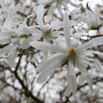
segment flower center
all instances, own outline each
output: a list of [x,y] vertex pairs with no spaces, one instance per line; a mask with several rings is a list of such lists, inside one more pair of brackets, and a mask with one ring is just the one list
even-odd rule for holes
[[69,56],[73,57],[76,56],[76,50],[74,48],[70,48],[72,49],[69,49],[68,54],[69,52]]
[[46,31],[45,31],[47,35],[50,35],[51,33],[51,29],[53,28],[48,29],[50,30],[46,29]]

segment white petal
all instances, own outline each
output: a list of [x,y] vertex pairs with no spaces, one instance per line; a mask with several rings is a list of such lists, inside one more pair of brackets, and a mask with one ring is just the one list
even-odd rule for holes
[[43,36],[43,32],[41,31],[38,33],[34,33],[35,37],[34,41],[35,40],[36,41],[40,40]]
[[21,5],[20,3],[16,5],[13,11],[14,14],[20,9]]
[[80,39],[82,35],[82,33],[80,32],[75,33],[73,34],[73,38],[78,39]]
[[31,46],[36,48],[39,49],[44,50],[48,50],[56,52],[60,52],[65,53],[67,52],[67,49],[63,47],[58,46],[47,43],[43,42],[39,42],[34,41],[30,42],[30,44]]
[[37,32],[37,30],[36,29],[32,29],[28,27],[26,27],[20,26],[16,31],[20,34],[29,34]]
[[59,37],[61,33],[64,33],[61,31],[53,31],[51,34],[52,37]]
[[15,60],[17,56],[17,54],[16,50],[16,49],[12,51],[14,52],[11,52],[8,59],[10,67],[13,68],[17,65],[16,64]]
[[66,44],[65,40],[63,40],[63,36],[62,36],[58,38],[54,41],[56,45],[60,46],[61,44],[61,46],[66,48],[67,47]]
[[38,0],[38,4],[44,4],[45,5],[50,3],[54,1],[55,0]]
[[[48,69],[50,67],[55,64],[56,62],[60,61],[63,58],[66,59],[68,56],[67,55],[58,55],[54,57],[54,55],[52,57],[48,58],[48,61],[47,60],[40,65],[36,70],[36,71],[41,72]],[[54,58],[53,57],[54,57]],[[47,61],[47,62],[46,61]]]
[[63,17],[63,12],[62,11],[61,4],[59,2],[57,5],[57,9],[62,17]]
[[96,54],[101,57],[103,57],[103,53],[98,51],[92,51],[92,53]]
[[87,42],[79,46],[76,50],[78,51],[85,50],[92,47],[103,44],[103,36],[99,37],[98,37]]
[[[88,10],[86,10],[86,13],[90,20],[90,25],[91,23],[92,27],[97,27],[96,20],[96,18],[92,11]],[[97,16],[98,16],[98,15],[97,14]]]
[[25,39],[24,39],[20,45],[22,49],[26,49],[31,46],[30,45],[29,43],[34,40],[34,36],[31,36],[29,37]]
[[102,74],[103,72],[103,71],[99,63],[98,62],[100,61],[94,60],[94,65]]
[[44,6],[43,5],[39,5],[37,8],[37,16],[38,22],[41,28],[42,30],[43,28],[43,18],[44,10]]
[[61,23],[54,24],[52,27],[52,30],[57,29],[55,30],[62,28],[63,26],[63,22],[59,22]]
[[68,67],[67,72],[68,78],[66,79],[69,79],[69,83],[71,90],[73,93],[74,95],[76,93],[77,87],[76,77],[73,64],[73,60],[70,58],[68,61]]
[[71,87],[70,89],[69,79],[68,82],[66,91],[66,95],[69,97],[71,93]]
[[80,19],[79,17],[79,20],[84,22],[88,24],[90,24],[90,21],[88,16],[85,16],[84,13],[81,17]]
[[44,70],[39,76],[37,79],[37,83],[39,83],[39,84],[44,82],[50,74],[52,72],[58,67],[62,64],[66,62],[68,58],[64,56],[63,58],[62,56],[62,58],[55,62],[53,62],[55,63],[50,66],[52,67],[48,67],[50,68]]
[[15,31],[6,31],[8,32],[4,32],[0,33],[0,40],[6,39],[7,38],[16,33]]
[[68,23],[68,27],[71,27],[77,24],[76,23],[74,20],[69,20]]
[[68,3],[75,7],[80,7],[80,5],[75,4],[69,0]]
[[48,12],[47,16],[50,22],[51,18],[52,20],[54,9],[55,9],[54,5],[51,5]]
[[0,39],[0,44],[7,44],[11,42],[11,37],[8,37],[8,38],[1,40]]
[[103,27],[102,25],[99,29],[99,32],[102,36],[103,32]]
[[86,79],[84,75],[80,75],[78,79],[78,82],[81,86],[86,80]]
[[92,93],[93,91],[92,81],[90,76],[88,72],[84,66],[76,59],[75,60],[75,64],[82,74],[83,75],[84,75],[88,83],[89,87],[91,91]]
[[0,57],[5,54],[9,52],[11,48],[11,45],[8,45],[4,47],[5,48],[0,49]]
[[60,66],[60,63],[56,64],[52,66],[46,70],[41,73],[37,79],[37,81],[35,82],[39,83],[39,84],[44,82],[50,74],[52,72],[59,66]]
[[[48,51],[47,50],[43,50],[43,53],[46,58],[48,55]],[[43,38],[43,42],[47,42],[47,39]]]
[[68,25],[69,19],[67,13],[68,12],[65,12],[64,19],[64,32],[66,43],[68,48],[71,48],[71,44],[70,35],[70,30],[68,26],[69,24]]
[[90,31],[88,30],[91,30],[91,26],[90,24],[86,30],[86,33]]
[[[78,59],[83,63],[91,66],[92,67],[96,67],[99,71],[103,73],[103,70],[101,68],[99,63],[97,62],[100,62],[94,59],[92,59],[88,57],[84,57],[80,56],[82,57],[78,56]],[[91,61],[93,62],[90,62]]]
[[45,58],[44,57],[43,64],[45,61],[45,63],[53,59],[54,58],[55,58],[62,55],[62,53],[55,53],[51,55]]
[[11,30],[12,26],[10,21],[11,20],[7,19],[6,20],[4,23],[3,27],[9,30]]

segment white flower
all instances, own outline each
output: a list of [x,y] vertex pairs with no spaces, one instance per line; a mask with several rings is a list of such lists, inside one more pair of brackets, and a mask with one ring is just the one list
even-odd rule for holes
[[89,26],[86,31],[87,32],[92,29],[97,29],[102,25],[101,21],[102,22],[100,18],[100,15],[97,9],[96,7],[94,12],[89,10],[86,10],[86,14],[83,14],[81,18],[79,19],[81,20],[89,25]]
[[[44,6],[43,5],[39,5],[37,8],[37,14],[38,24],[40,24],[36,26],[37,27],[39,28],[37,32],[35,32],[35,40],[39,40],[42,39],[44,43],[45,42],[51,43],[50,42],[50,40],[54,41],[55,39],[55,37],[59,37],[60,35],[58,34],[64,33],[62,31],[58,31],[58,28],[59,30],[62,26],[63,28],[63,22],[61,22],[53,26],[48,25],[50,24],[45,24],[44,26],[43,22],[44,8]],[[73,20],[69,20],[68,28],[76,24],[75,23]],[[45,57],[48,55],[48,51],[43,50],[43,53]],[[34,29],[35,27],[34,25]]]
[[[19,9],[20,9],[21,5],[20,3],[15,6],[15,2],[13,2],[8,6],[10,7],[6,7],[4,3],[4,0],[0,0],[0,4],[1,4],[3,10],[1,11],[0,15],[5,19],[9,18],[10,19],[12,20],[16,14]],[[3,12],[3,13],[2,14],[2,12]]]
[[[60,33],[61,33],[63,32],[57,30],[60,29],[62,26],[63,28],[63,22],[57,24],[53,27],[52,25],[52,27],[48,24],[44,25],[43,22],[44,8],[44,6],[43,5],[39,5],[37,8],[37,14],[38,24],[40,24],[36,26],[40,28],[40,30],[39,30],[37,35],[35,35],[35,39],[38,40],[42,38],[43,38],[43,41],[47,42],[51,42],[49,41],[55,38],[53,37],[58,37]],[[55,31],[54,32],[54,30],[55,30]]]
[[[43,22],[44,7],[43,5],[39,5],[37,8],[37,14],[38,24],[40,24],[36,26],[39,27],[40,30],[39,30],[37,35],[35,35],[35,39],[38,40],[42,38],[43,38],[43,41],[46,42],[51,42],[49,41],[54,39],[54,37],[59,37],[60,35],[59,34],[64,32],[60,31],[57,30],[63,27],[63,22],[61,22],[57,24],[56,24],[53,26],[52,26],[49,24],[44,25]],[[76,24],[73,20],[69,20],[68,28]]]
[[[52,72],[61,65],[67,62],[67,77],[68,83],[66,92],[69,97],[72,91],[74,95],[75,94],[77,87],[76,76],[74,70],[75,67],[77,67],[80,71],[87,81],[91,91],[93,91],[92,85],[92,81],[90,76],[84,65],[85,64],[93,66],[97,68],[101,71],[101,69],[99,65],[97,63],[94,58],[90,57],[90,54],[95,54],[103,56],[103,54],[102,53],[97,51],[87,50],[87,49],[97,45],[99,45],[103,44],[103,37],[99,37],[92,40],[88,42],[81,45],[77,44],[79,43],[72,40],[70,36],[70,31],[68,27],[67,26],[69,21],[67,13],[65,13],[64,20],[64,27],[65,43],[59,43],[62,45],[55,45],[43,42],[39,42],[35,41],[30,42],[30,45],[38,49],[45,50],[53,51],[54,52],[58,52],[46,58],[43,62],[36,70],[38,72],[40,72],[40,74],[38,78],[37,79],[37,83],[41,83],[45,81],[50,74]],[[78,36],[77,37],[78,39]]]
[[[44,26],[43,22],[44,8],[44,6],[43,5],[39,5],[37,8],[37,14],[38,24],[40,24],[36,26],[39,27],[37,34],[35,36],[35,40],[40,40],[42,37],[43,42],[47,42],[50,43],[50,40],[55,40],[55,37],[59,37],[60,35],[58,34],[64,33],[62,31],[58,31],[58,28],[59,30],[62,26],[63,28],[63,22],[61,22],[53,26],[48,25],[50,24],[45,24]],[[76,23],[72,20],[69,20],[69,24],[68,27],[70,27],[74,25]],[[43,53],[45,57],[48,55],[48,52],[44,50]]]
[[[35,32],[35,29],[33,29],[33,30],[25,25],[19,25],[18,29],[16,24],[16,28],[15,26],[15,22],[13,25],[13,21],[11,24],[11,21],[8,19],[7,18],[3,26],[1,26],[0,41],[0,45],[2,45],[6,44],[8,46],[6,46],[0,50],[0,57],[5,54],[8,54],[8,58],[9,64],[11,67],[15,67],[16,65],[15,58],[16,60],[17,54],[16,48],[19,44],[20,45],[22,49],[26,49],[26,48],[30,47],[29,42],[33,40],[34,40],[34,36],[30,36],[28,35]],[[20,37],[24,34],[28,37],[26,38]]]

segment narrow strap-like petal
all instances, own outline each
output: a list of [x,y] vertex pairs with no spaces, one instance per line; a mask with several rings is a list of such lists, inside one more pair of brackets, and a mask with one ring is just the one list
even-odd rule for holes
[[63,17],[63,12],[62,11],[61,4],[59,3],[57,3],[57,9],[62,17]]
[[82,74],[83,75],[84,75],[88,83],[89,87],[92,93],[93,91],[93,87],[91,78],[88,72],[84,66],[79,62],[79,59],[78,61],[76,57],[75,62],[75,64],[78,69],[79,69]]
[[39,84],[44,82],[50,74],[52,72],[58,67],[62,64],[67,61],[68,57],[66,56],[63,57],[57,61],[55,62],[54,60],[54,64],[50,65],[52,66],[42,72],[37,79],[37,83],[39,83]]
[[69,97],[71,93],[71,87],[70,89],[69,78],[68,81],[66,92],[66,95]]
[[51,44],[43,42],[39,42],[34,41],[30,42],[30,44],[31,46],[41,50],[47,50],[51,51],[58,52],[66,53],[67,51],[67,49],[63,47],[58,46]]
[[91,48],[95,46],[97,46],[103,44],[103,36],[99,37],[98,37],[87,42],[79,46],[76,50],[78,51],[85,50],[89,48]]
[[69,24],[68,25],[69,19],[67,13],[68,12],[65,12],[64,19],[64,32],[66,43],[68,48],[71,48],[71,44],[70,35],[70,30],[68,26]]
[[41,28],[42,30],[43,28],[43,18],[44,10],[44,6],[43,5],[39,5],[37,8],[37,16],[38,22]]
[[[62,58],[67,58],[67,55],[64,55],[62,54],[62,55],[57,55],[57,56],[55,56],[56,57],[52,56],[52,57],[48,58],[48,61],[47,60],[44,62],[40,66],[38,66],[38,68],[36,69],[36,71],[41,72],[48,69],[48,68],[55,64],[56,62],[60,61]],[[53,57],[54,57],[54,58]]]
[[53,11],[54,13],[55,6],[52,4],[49,9],[47,16],[49,20],[51,20],[53,16]]
[[71,90],[73,93],[74,95],[76,93],[77,87],[76,77],[73,64],[73,60],[70,58],[68,61],[68,67],[67,72],[68,78],[66,79],[69,79],[69,83]]
[[17,65],[16,64],[15,60],[17,56],[17,52],[15,48],[13,51],[14,52],[11,52],[8,58],[9,64],[11,68],[13,68]]

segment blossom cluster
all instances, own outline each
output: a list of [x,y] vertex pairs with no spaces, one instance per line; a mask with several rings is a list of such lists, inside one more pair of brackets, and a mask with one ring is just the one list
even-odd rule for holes
[[[38,83],[43,83],[52,72],[60,66],[63,65],[67,65],[67,79],[68,83],[66,92],[68,97],[71,93],[75,94],[77,89],[77,83],[75,71],[75,68],[78,68],[81,73],[81,75],[78,81],[78,82],[82,82],[87,81],[87,82],[92,93],[93,90],[91,77],[90,76],[87,69],[86,70],[87,65],[90,65],[91,67],[95,67],[102,72],[100,65],[97,61],[92,55],[93,53],[102,57],[103,55],[101,52],[92,50],[92,47],[98,46],[103,44],[103,36],[92,39],[83,44],[80,42],[81,36],[82,38],[83,33],[77,30],[74,34],[72,31],[72,27],[76,25],[77,24],[75,20],[70,20],[68,14],[68,9],[67,5],[68,3],[76,8],[80,8],[80,5],[72,2],[69,0],[38,0],[38,5],[36,13],[37,13],[37,21],[36,25],[34,25],[28,26],[26,23],[27,19],[33,15],[29,15],[24,21],[16,21],[15,19],[15,15],[20,8],[22,4],[17,4],[15,7],[14,5],[7,8],[4,3],[3,0],[0,0],[0,5],[1,3],[2,8],[0,12],[0,45],[4,46],[0,50],[0,57],[4,56],[5,54],[8,59],[9,64],[11,68],[15,68],[16,64],[15,60],[18,55],[17,47],[20,46],[20,48],[24,50],[25,49],[29,48],[31,46],[37,49],[42,50],[44,57],[42,64],[37,67],[36,71],[40,73],[36,81]],[[99,12],[96,8],[95,12],[88,10],[83,14],[79,20],[81,22],[88,23],[88,27],[86,31],[85,29],[86,34],[89,30],[94,29],[99,29],[102,25]],[[63,19],[64,20],[58,23],[59,24],[52,25],[48,23],[46,25],[44,22],[45,11],[44,7],[50,4],[49,10],[47,11],[47,15],[46,15],[49,20],[52,20],[54,10],[57,9],[59,14],[60,14]],[[64,13],[63,11],[63,6],[65,9]]]

